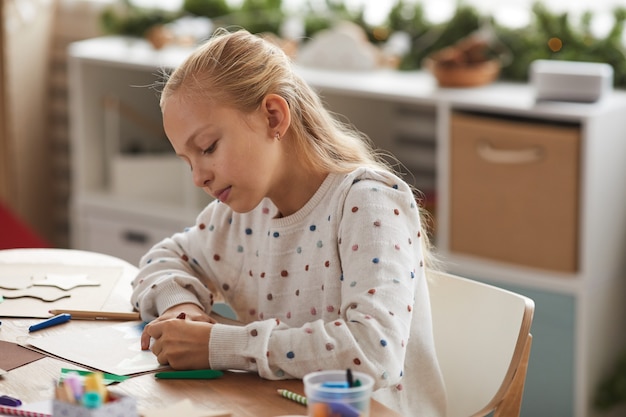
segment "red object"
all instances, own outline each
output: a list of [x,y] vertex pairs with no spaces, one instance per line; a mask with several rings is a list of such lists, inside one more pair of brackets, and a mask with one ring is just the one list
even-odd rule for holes
[[51,245],[37,234],[28,226],[5,206],[0,203],[0,249],[23,248],[47,248]]

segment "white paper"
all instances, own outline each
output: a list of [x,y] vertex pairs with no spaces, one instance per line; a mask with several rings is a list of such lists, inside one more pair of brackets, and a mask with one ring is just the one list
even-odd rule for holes
[[144,323],[136,321],[134,322],[124,322],[112,325],[102,326],[95,326],[89,329],[84,328],[75,331],[69,330],[38,338],[34,337],[28,338],[26,346],[30,346],[78,364],[105,372],[117,375],[131,375],[156,370],[165,367],[158,363],[156,356],[150,350],[142,351],[140,343],[141,335]]

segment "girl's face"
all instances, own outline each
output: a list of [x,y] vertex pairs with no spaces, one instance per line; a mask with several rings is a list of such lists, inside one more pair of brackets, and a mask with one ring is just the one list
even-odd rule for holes
[[276,138],[276,130],[272,128],[270,114],[262,108],[250,114],[244,114],[232,108],[217,105],[211,101],[191,100],[182,100],[176,92],[165,101],[163,108],[163,121],[165,131],[177,155],[187,162],[191,168],[195,185],[202,188],[210,195],[228,205],[236,212],[245,213],[256,207],[264,197],[271,193],[271,185],[277,182],[281,160],[280,142]]

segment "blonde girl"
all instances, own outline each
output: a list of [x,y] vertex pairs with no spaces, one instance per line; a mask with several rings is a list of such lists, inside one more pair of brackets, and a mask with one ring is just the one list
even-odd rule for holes
[[[230,33],[221,29],[172,73],[163,88],[160,102],[165,131],[176,154],[190,165],[194,183],[216,199],[198,215],[195,225],[155,245],[141,260],[139,273],[133,283],[132,303],[148,323],[142,336],[142,349],[151,349],[161,363],[177,369],[237,369],[255,372],[267,379],[301,378],[307,373],[323,369],[350,369],[370,374],[376,379],[374,398],[406,416],[444,416],[445,394],[433,343],[429,298],[425,274],[430,254],[413,190],[378,158],[366,138],[342,124],[326,111],[319,97],[297,74],[287,56],[273,44],[243,30]],[[242,325],[217,324],[208,317],[217,294],[232,308]]]

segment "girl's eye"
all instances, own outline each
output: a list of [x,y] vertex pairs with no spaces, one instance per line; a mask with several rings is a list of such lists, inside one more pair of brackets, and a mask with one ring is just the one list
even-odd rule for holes
[[217,141],[215,141],[207,148],[202,151],[203,156],[204,155],[208,154],[212,154],[215,150],[217,145]]

